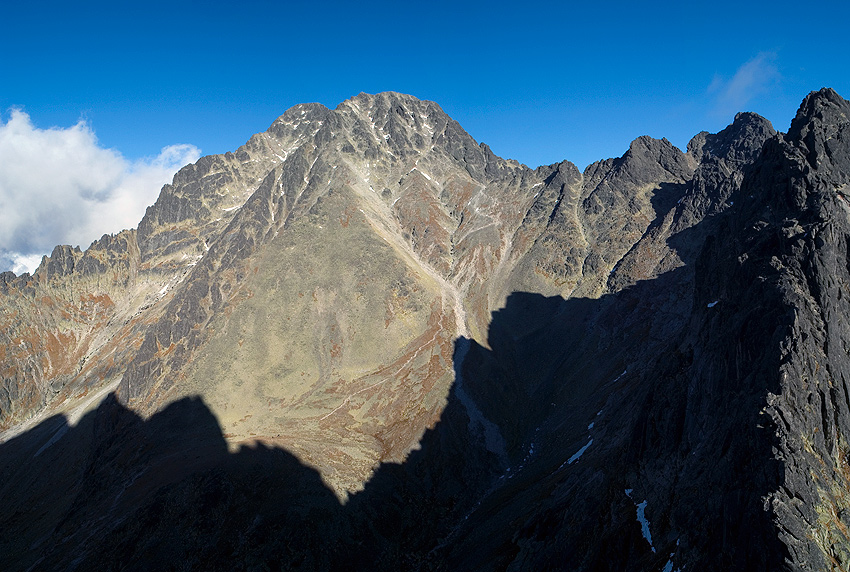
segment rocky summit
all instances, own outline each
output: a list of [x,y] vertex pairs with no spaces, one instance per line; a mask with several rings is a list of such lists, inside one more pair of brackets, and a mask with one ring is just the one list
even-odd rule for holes
[[665,139],[637,138],[622,157],[596,162],[581,172],[568,161],[531,170],[480,145],[434,103],[395,93],[356,96],[332,110],[318,104],[297,105],[233,153],[205,157],[179,171],[135,229],[103,237],[85,250],[59,245],[32,275],[0,274],[0,556],[3,570],[657,570],[848,570],[850,562],[850,104],[829,88],[807,95],[785,134],[754,113],[740,113],[721,133],[699,133],[682,152]]

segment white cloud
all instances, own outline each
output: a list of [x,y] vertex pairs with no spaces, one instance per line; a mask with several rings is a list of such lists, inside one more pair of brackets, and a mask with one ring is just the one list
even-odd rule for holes
[[715,75],[707,91],[714,99],[714,107],[716,112],[724,115],[746,110],[745,107],[751,100],[768,92],[777,85],[781,76],[775,63],[777,54],[770,52],[762,52],[739,67],[732,78],[728,79]]
[[82,121],[68,128],[38,129],[24,111],[13,109],[6,124],[0,119],[0,270],[33,271],[44,253],[49,253],[56,244],[80,245],[83,249],[105,233],[115,233],[138,224],[147,206],[155,201],[162,186],[171,181],[174,173],[185,164],[196,161],[200,155],[199,149],[191,145],[174,145],[163,148],[158,156],[130,162],[117,151],[101,147],[91,127]]
[[9,258],[7,262],[0,257],[0,261],[6,264],[5,266],[0,265],[0,267],[8,268],[13,272],[19,275],[25,272],[29,272],[32,273],[38,266],[43,258],[43,254],[23,255],[16,253],[9,253]]

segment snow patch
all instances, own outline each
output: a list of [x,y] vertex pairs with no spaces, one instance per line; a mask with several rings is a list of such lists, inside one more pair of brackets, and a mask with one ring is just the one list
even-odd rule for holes
[[580,459],[580,458],[593,442],[593,439],[591,438],[588,443],[576,452],[573,456],[568,459],[568,464],[571,464],[576,461]]
[[424,172],[416,166],[415,166],[409,170],[411,171],[408,171],[408,174],[412,173],[413,171],[417,171],[424,176],[427,180],[431,181],[432,179],[428,174]]
[[[648,542],[653,553],[657,551],[653,545],[648,521],[645,514],[645,510],[649,501],[645,500],[639,503],[635,503],[637,520],[641,526],[641,531],[643,536]],[[631,500],[631,494],[634,489],[626,489],[625,493]]]
[[652,544],[651,533],[649,527],[649,523],[645,516],[645,510],[648,503],[646,500],[636,505],[637,511],[637,518],[641,525],[642,534],[649,544],[653,552],[657,552]]

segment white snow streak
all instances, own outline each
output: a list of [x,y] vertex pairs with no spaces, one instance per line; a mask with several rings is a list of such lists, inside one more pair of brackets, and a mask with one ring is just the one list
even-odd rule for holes
[[[653,545],[648,521],[645,515],[645,510],[647,506],[648,502],[645,500],[639,503],[635,503],[637,519],[641,526],[641,531],[643,536],[649,544],[652,552],[657,552]],[[631,497],[632,489],[626,489],[625,493],[630,499]]]
[[649,523],[645,516],[645,510],[648,502],[645,500],[636,505],[637,511],[637,518],[641,525],[642,534],[649,544],[653,552],[657,552],[652,544],[651,533],[649,527]]
[[580,458],[593,442],[592,437],[586,445],[585,445],[571,457],[568,460],[568,464],[571,464],[576,461],[580,459]]

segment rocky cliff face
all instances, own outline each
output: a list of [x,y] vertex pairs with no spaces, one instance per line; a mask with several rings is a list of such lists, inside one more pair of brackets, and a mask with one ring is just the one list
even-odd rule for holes
[[594,163],[581,173],[569,162],[533,169],[496,157],[433,104],[399,94],[360,95],[331,110],[317,104],[296,106],[234,153],[204,158],[178,172],[135,230],[104,237],[85,251],[58,246],[32,276],[0,275],[0,491],[9,501],[0,521],[9,533],[0,542],[12,569],[126,568],[271,569],[763,570],[846,569],[850,565],[848,440],[850,412],[847,299],[850,294],[850,104],[828,88],[807,97],[786,135],[755,114],[742,113],[721,133],[696,135],[684,153],[665,140],[637,138],[622,157]]

